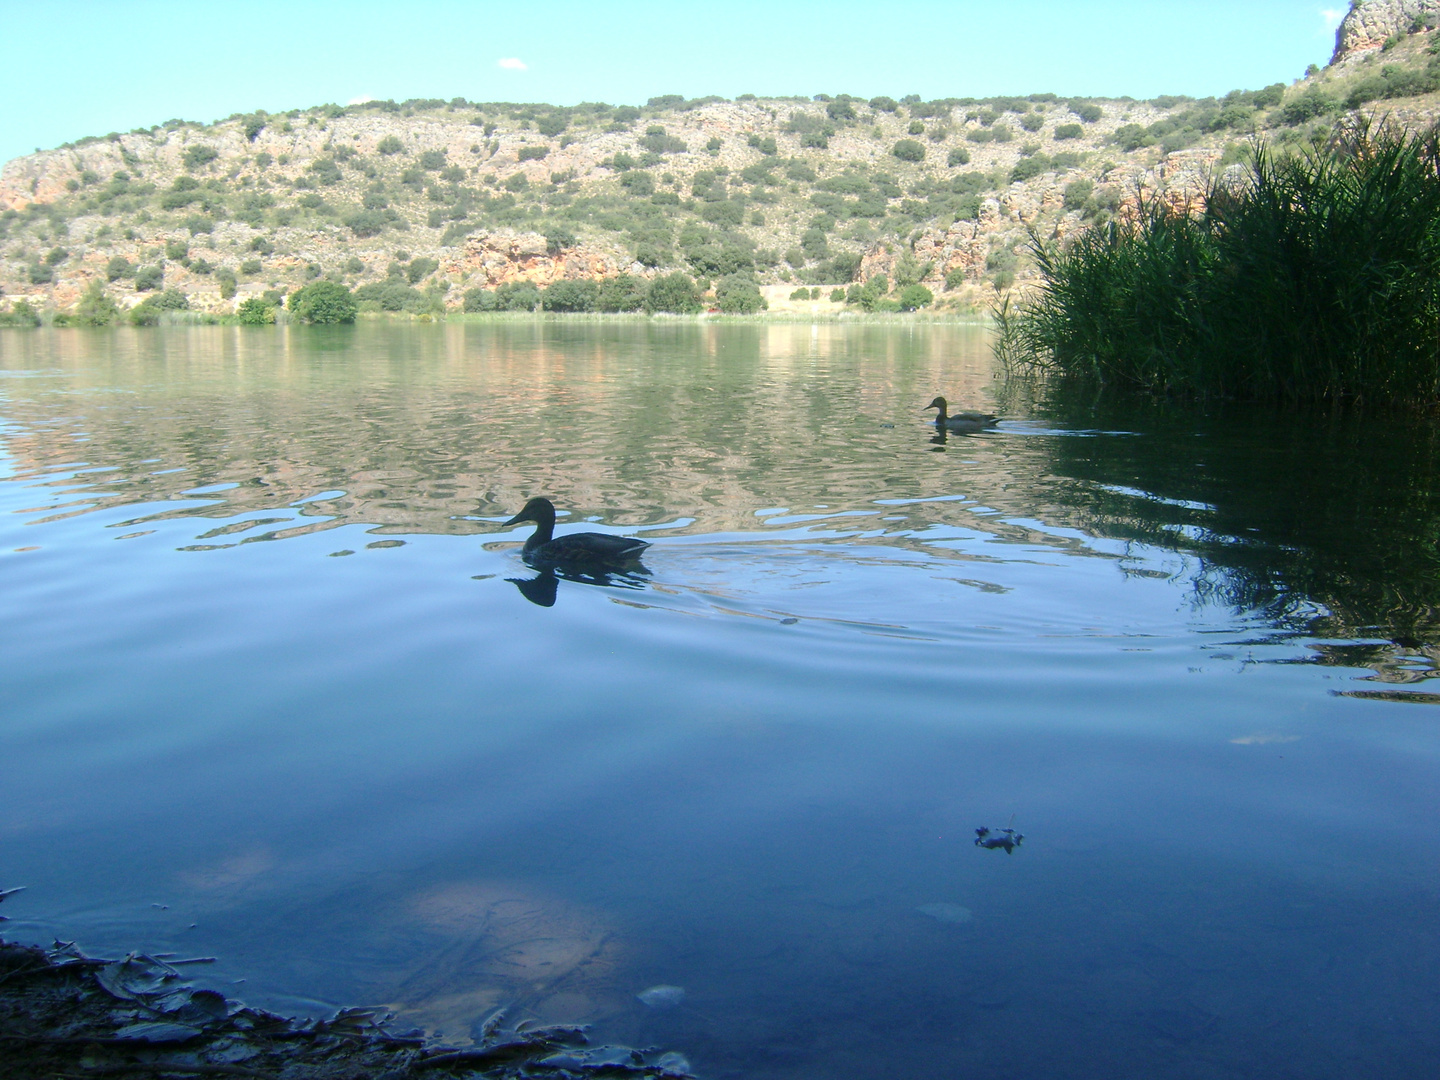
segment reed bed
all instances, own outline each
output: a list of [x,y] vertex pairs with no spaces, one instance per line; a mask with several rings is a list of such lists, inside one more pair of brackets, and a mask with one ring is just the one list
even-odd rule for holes
[[1327,148],[1301,157],[1278,157],[1258,142],[1244,181],[1212,182],[1200,212],[1145,199],[1133,215],[1086,232],[1065,246],[1031,238],[1043,284],[1027,303],[998,311],[1000,355],[1012,365],[1171,395],[1262,400],[1341,400],[1433,405],[1440,386],[1440,134],[1358,123],[1340,129]]

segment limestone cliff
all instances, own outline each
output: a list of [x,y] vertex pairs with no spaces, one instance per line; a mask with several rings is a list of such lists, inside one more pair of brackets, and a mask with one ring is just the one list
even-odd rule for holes
[[1390,38],[1440,24],[1440,0],[1354,0],[1337,31],[1336,47],[1331,63],[1338,63],[1357,53],[1379,48]]

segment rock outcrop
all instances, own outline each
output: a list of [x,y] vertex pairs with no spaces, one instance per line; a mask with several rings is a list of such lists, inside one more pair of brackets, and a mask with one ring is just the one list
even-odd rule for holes
[[603,279],[627,272],[648,276],[649,272],[638,264],[633,264],[620,253],[603,251],[589,245],[570,247],[560,251],[553,251],[544,236],[537,233],[501,230],[469,237],[459,257],[442,261],[442,270],[447,273],[471,276],[484,285],[493,287],[511,282],[524,281],[543,287],[560,280]]
[[1440,0],[1358,0],[1351,7],[1338,28],[1335,51],[1331,63],[1338,63],[1357,53],[1381,47],[1390,38],[1398,34],[1406,34],[1440,24]]

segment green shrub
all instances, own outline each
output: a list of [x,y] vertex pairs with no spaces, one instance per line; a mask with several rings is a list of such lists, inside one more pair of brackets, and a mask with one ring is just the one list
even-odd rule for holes
[[241,302],[237,307],[236,312],[239,322],[243,325],[257,326],[274,324],[276,320],[276,314],[274,306],[268,303],[263,298],[253,297]]
[[600,283],[595,302],[595,310],[602,312],[617,313],[638,311],[644,306],[647,290],[644,280],[628,274],[621,274]]
[[702,208],[702,217],[705,221],[717,224],[723,227],[738,227],[744,222],[744,207],[740,202],[728,201],[708,203]]
[[132,278],[135,274],[135,269],[127,258],[118,255],[113,257],[107,262],[105,274],[107,282],[113,282],[125,278]]
[[1094,123],[1100,120],[1104,115],[1102,107],[1089,103],[1071,103],[1070,111],[1086,124]]
[[151,291],[160,289],[163,284],[163,269],[158,266],[149,266],[138,269],[135,274],[135,286],[137,291]]
[[508,177],[502,186],[508,191],[515,193],[527,191],[529,187],[529,180],[525,173],[521,172],[517,172]]
[[379,154],[389,156],[399,153],[403,150],[403,145],[398,137],[391,135],[387,135],[378,142],[376,149]]
[[647,291],[644,304],[645,310],[650,313],[663,312],[681,314],[696,313],[701,310],[700,293],[693,279],[682,271],[655,278]]
[[264,236],[253,237],[249,245],[249,250],[256,252],[261,255],[267,257],[275,251],[273,243]]
[[439,269],[438,260],[424,256],[416,258],[410,262],[405,271],[405,277],[412,286]]
[[173,261],[178,261],[187,257],[189,253],[189,248],[188,243],[182,240],[171,240],[166,243],[164,249],[166,258]]
[[1068,211],[1082,209],[1090,199],[1094,191],[1095,184],[1091,180],[1083,178],[1068,183],[1064,191],[1064,209]]
[[535,160],[542,160],[548,156],[549,150],[547,146],[540,145],[522,146],[518,151],[517,160],[520,162]]
[[926,152],[922,144],[914,140],[904,139],[895,143],[891,150],[892,155],[901,160],[912,162],[919,162],[924,160]]
[[944,282],[944,287],[948,291],[960,288],[966,283],[967,279],[966,271],[962,268],[957,268],[950,271],[945,275]]
[[54,272],[52,267],[43,263],[33,263],[27,269],[27,277],[30,284],[35,285],[48,284],[54,282]]
[[1033,133],[1038,132],[1044,125],[1044,116],[1036,112],[1030,112],[1021,116],[1019,122],[1021,127],[1028,132]]
[[1084,135],[1084,128],[1079,124],[1070,123],[1058,125],[1054,128],[1053,134],[1053,138],[1058,141],[1081,139]]
[[237,282],[234,272],[227,269],[222,269],[215,275],[219,293],[222,299],[233,299],[237,291]]
[[1279,118],[1284,125],[1292,127],[1306,122],[1317,117],[1339,111],[1339,102],[1331,93],[1317,86],[1312,86],[1283,104],[1280,110]]
[[185,218],[181,224],[192,236],[202,233],[209,234],[213,233],[214,225],[213,219],[200,215],[192,215]]
[[288,306],[292,314],[302,322],[318,324],[337,324],[354,322],[357,311],[357,304],[349,289],[340,283],[322,280],[313,282],[296,291],[290,298]]
[[358,238],[367,238],[379,235],[385,228],[388,223],[387,215],[381,210],[367,210],[355,211],[345,217],[344,223],[353,233]]
[[913,311],[932,303],[934,299],[932,292],[922,284],[915,283],[904,286],[900,291],[896,299],[901,311]]
[[497,310],[495,293],[491,290],[482,288],[472,288],[466,290],[463,295],[463,310],[467,313],[477,313]]
[[793,290],[789,296],[789,300],[794,301],[808,301],[810,298],[810,292],[808,288],[801,287]]
[[969,151],[962,147],[954,147],[949,152],[947,158],[947,166],[952,168],[970,163],[971,157]]
[[706,150],[713,154],[717,153],[723,147],[723,140],[717,137],[711,137],[706,144]]
[[652,195],[655,190],[654,178],[651,173],[643,170],[633,170],[622,173],[619,181],[621,186],[634,196],[640,197]]
[[846,289],[843,287],[835,287],[830,293],[828,299],[832,302],[837,303],[841,303],[845,302],[846,296]]
[[192,170],[202,167],[217,159],[219,155],[218,151],[212,147],[200,144],[195,144],[187,147],[182,154],[182,161],[187,170]]
[[97,280],[93,280],[77,304],[74,315],[74,320],[77,325],[94,327],[111,325],[120,319],[120,310],[115,301],[107,295],[102,284]]
[[599,287],[594,280],[559,280],[550,285],[541,293],[544,310],[560,312],[586,312],[595,310],[598,297]]
[[925,124],[919,120],[912,120],[907,129],[907,133],[911,135],[919,135],[925,132]]
[[715,288],[717,305],[724,314],[753,314],[767,309],[768,305],[752,276],[748,274],[733,274],[721,278]]
[[262,269],[262,262],[258,259],[249,259],[241,262],[239,268],[239,272],[248,276],[258,275]]
[[1052,165],[1051,159],[1046,155],[1038,153],[1020,159],[1012,169],[1010,176],[1010,183],[1026,181],[1049,171]]
[[0,312],[0,326],[37,327],[41,325],[41,319],[39,314],[26,300],[20,300],[15,302],[8,312]]
[[687,144],[677,137],[668,135],[663,127],[652,127],[647,130],[647,134],[637,140],[637,144],[643,149],[657,154],[682,153],[688,149]]

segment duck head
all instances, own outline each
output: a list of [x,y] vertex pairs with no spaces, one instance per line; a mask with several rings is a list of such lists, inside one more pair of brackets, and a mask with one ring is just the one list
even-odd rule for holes
[[926,406],[924,411],[935,408],[940,410],[941,415],[947,414],[948,408],[948,404],[946,399],[941,396],[936,396],[929,405]]
[[543,527],[547,525],[553,527],[556,517],[555,508],[551,501],[543,497],[536,497],[529,500],[520,512],[504,523],[505,527],[525,522],[532,522]]

